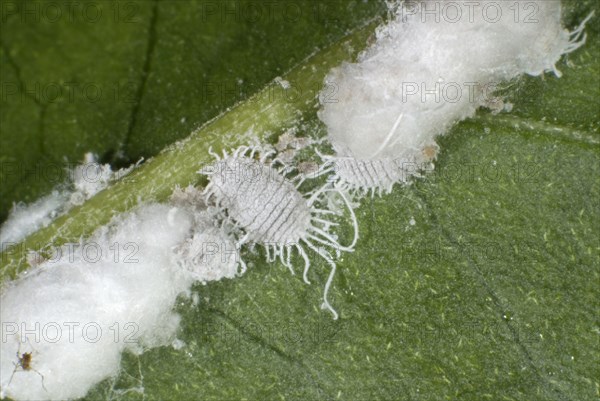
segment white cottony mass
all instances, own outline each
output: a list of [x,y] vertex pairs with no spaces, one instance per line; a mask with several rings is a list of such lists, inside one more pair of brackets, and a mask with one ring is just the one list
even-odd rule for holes
[[[150,204],[116,218],[113,224],[101,228],[83,243],[60,248],[57,254],[9,285],[4,289],[0,298],[1,334],[0,355],[0,397],[8,396],[16,400],[70,399],[83,397],[91,387],[103,380],[118,375],[121,354],[125,349],[140,354],[144,347],[153,347],[170,344],[174,340],[179,324],[179,317],[173,310],[177,295],[188,292],[194,278],[178,267],[171,249],[188,236],[193,218],[188,210],[156,204]],[[31,354],[29,370],[22,366],[20,360],[23,354]]]
[[[311,263],[307,250],[312,250],[332,267],[323,292],[323,306],[337,316],[327,297],[336,267],[334,256],[352,250],[358,237],[358,223],[343,189],[389,191],[396,182],[406,182],[437,156],[436,136],[443,134],[456,122],[473,115],[478,107],[488,104],[495,85],[523,74],[539,75],[546,71],[560,75],[555,65],[562,55],[573,51],[585,42],[584,23],[572,33],[562,28],[560,1],[435,1],[403,2],[396,5],[391,21],[377,29],[375,42],[353,63],[342,64],[328,75],[320,113],[336,155],[324,157],[325,162],[315,175],[333,174],[331,181],[307,194],[299,190],[307,174],[302,167],[294,177],[286,160],[304,145],[297,142],[291,155],[283,153],[291,142],[289,137],[282,138],[275,151],[262,153],[258,146],[238,148],[232,155],[226,154],[210,166],[209,185],[205,193],[193,187],[175,190],[169,204],[142,204],[135,210],[115,216],[111,223],[95,231],[90,238],[56,249],[57,255],[36,254],[30,270],[13,282],[5,283],[0,296],[0,398],[7,396],[17,400],[40,399],[70,399],[84,396],[91,387],[118,374],[122,351],[141,353],[144,348],[168,345],[183,346],[176,338],[180,317],[173,310],[179,295],[188,294],[195,281],[207,282],[239,276],[247,268],[237,252],[242,245],[262,245],[269,261],[278,259],[292,270],[291,253],[295,249],[304,261],[304,281]],[[0,232],[1,241],[16,242],[101,190],[116,178],[108,166],[87,163],[75,170],[70,188],[15,211]],[[351,245],[341,246],[332,228],[338,224],[330,219],[343,214],[322,206],[330,195],[340,195],[355,227]]]
[[[415,170],[407,163],[427,163],[434,154],[427,155],[429,149],[435,148],[435,137],[447,132],[453,124],[474,115],[478,108],[489,103],[496,85],[524,74],[539,75],[547,71],[561,75],[556,66],[561,56],[578,48],[585,42],[584,23],[572,33],[561,26],[561,2],[556,0],[524,1],[427,1],[397,3],[390,22],[378,28],[375,42],[360,55],[356,63],[346,63],[332,70],[326,78],[327,96],[321,96],[322,109],[318,115],[327,126],[328,138],[341,161],[337,173],[339,180],[353,188],[371,189],[378,184],[356,177],[346,166],[348,158],[358,159],[364,165],[365,161],[380,161],[388,171],[402,169],[396,182],[405,181],[406,175]],[[382,173],[380,189],[389,189],[388,178]],[[332,86],[336,96],[330,94]]]

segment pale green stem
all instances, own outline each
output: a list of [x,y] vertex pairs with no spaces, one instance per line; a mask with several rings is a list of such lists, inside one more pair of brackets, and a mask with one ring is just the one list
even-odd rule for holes
[[20,272],[29,267],[26,258],[27,250],[39,250],[48,245],[57,246],[87,237],[99,227],[107,223],[117,214],[128,210],[141,203],[166,200],[176,185],[184,186],[197,183],[201,177],[197,172],[203,165],[212,161],[207,149],[212,146],[217,153],[224,148],[233,148],[245,144],[254,136],[262,140],[268,136],[291,126],[306,113],[318,107],[318,91],[322,87],[324,78],[330,69],[344,61],[353,59],[363,47],[377,24],[373,22],[350,34],[342,40],[308,58],[283,77],[291,86],[285,90],[279,82],[273,82],[247,100],[240,103],[195,131],[186,139],[167,148],[116,183],[93,197],[81,206],[72,209],[48,226],[32,234],[20,243],[9,247],[4,243],[0,264],[0,283],[7,278],[14,278]]

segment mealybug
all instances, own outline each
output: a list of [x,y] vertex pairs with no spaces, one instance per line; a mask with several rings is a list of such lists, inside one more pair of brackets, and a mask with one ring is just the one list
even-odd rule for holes
[[384,193],[390,193],[394,184],[409,182],[410,178],[419,176],[425,171],[433,170],[433,160],[437,157],[438,148],[437,144],[433,143],[416,152],[408,152],[395,158],[384,157],[373,159],[359,159],[348,156],[334,156],[318,154],[324,161],[316,175],[318,176],[330,174],[328,179],[339,189],[362,196],[370,192],[373,197],[377,192],[380,196]]
[[[209,168],[200,172],[209,176],[210,182],[205,191],[207,203],[214,203],[227,217],[233,225],[244,232],[239,244],[258,244],[263,246],[270,262],[278,258],[293,274],[293,268],[290,261],[292,250],[296,249],[305,262],[303,277],[305,282],[309,283],[307,276],[310,265],[310,260],[304,248],[306,246],[325,259],[332,268],[325,287],[322,308],[330,310],[336,320],[338,315],[328,302],[327,294],[336,269],[336,265],[330,252],[321,246],[332,249],[337,253],[341,251],[352,251],[358,238],[358,227],[356,218],[349,202],[343,193],[327,184],[307,194],[300,193],[299,188],[304,181],[305,176],[297,175],[291,179],[287,177],[294,169],[275,157],[276,151],[257,147],[242,146],[234,151],[231,155],[224,151],[222,158],[211,151],[218,161]],[[342,197],[350,212],[354,228],[354,239],[350,245],[342,246],[328,231],[335,223],[326,219],[325,215],[339,214],[333,211],[317,208],[315,205],[326,192],[337,192]]]

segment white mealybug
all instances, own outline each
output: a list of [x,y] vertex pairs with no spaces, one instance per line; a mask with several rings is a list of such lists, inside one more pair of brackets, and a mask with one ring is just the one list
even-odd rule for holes
[[[331,254],[326,248],[333,249],[338,256],[341,251],[352,251],[358,238],[358,224],[350,204],[343,193],[327,184],[316,190],[303,195],[298,189],[304,181],[304,176],[298,175],[290,180],[288,176],[294,169],[275,157],[276,152],[265,148],[242,146],[234,151],[231,155],[224,151],[223,158],[211,151],[218,161],[199,172],[209,176],[210,182],[205,191],[207,203],[213,202],[227,217],[229,222],[245,232],[238,244],[262,245],[266,249],[267,260],[271,262],[278,259],[294,273],[291,263],[291,250],[296,249],[305,262],[303,277],[306,283],[310,283],[307,276],[310,265],[310,260],[304,248],[306,246],[325,259],[332,269],[325,286],[322,308],[330,310],[336,320],[338,315],[328,302],[327,294],[337,267]],[[351,245],[343,246],[328,231],[335,223],[326,219],[325,215],[339,214],[331,210],[320,209],[315,206],[320,197],[327,192],[338,192],[349,209],[354,227],[354,237]]]
[[412,177],[420,177],[424,172],[433,171],[433,162],[437,155],[439,147],[433,143],[422,148],[420,152],[409,152],[405,155],[394,158],[386,157],[375,159],[359,159],[349,156],[342,156],[324,155],[317,152],[324,162],[316,174],[318,176],[329,174],[328,180],[343,191],[355,194],[361,197],[370,192],[372,197],[376,194],[390,193],[395,183],[408,183]]

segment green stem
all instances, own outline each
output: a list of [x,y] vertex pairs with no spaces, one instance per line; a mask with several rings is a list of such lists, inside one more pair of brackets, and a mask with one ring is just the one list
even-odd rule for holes
[[0,283],[7,278],[15,278],[17,274],[27,268],[26,255],[28,250],[40,250],[49,244],[57,246],[87,237],[99,227],[109,222],[116,214],[129,210],[141,202],[164,201],[172,192],[176,185],[185,186],[198,182],[200,176],[196,173],[204,164],[213,161],[207,150],[212,146],[217,153],[224,148],[233,148],[247,143],[254,135],[261,140],[292,125],[306,113],[318,107],[317,95],[329,70],[343,61],[354,58],[376,26],[376,22],[371,22],[330,47],[311,56],[283,77],[291,86],[285,90],[280,83],[273,82],[256,94],[207,123],[184,140],[169,147],[122,179],[90,199],[83,205],[72,209],[48,226],[32,234],[19,244],[3,244],[3,251],[0,255]]

